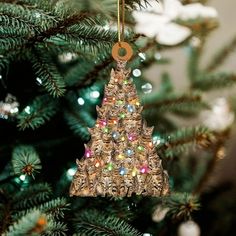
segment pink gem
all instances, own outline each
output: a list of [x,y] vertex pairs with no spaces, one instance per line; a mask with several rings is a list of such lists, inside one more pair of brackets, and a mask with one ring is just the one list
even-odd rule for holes
[[148,171],[148,167],[147,166],[143,166],[140,168],[140,172],[143,174],[147,173]]
[[106,120],[100,120],[99,123],[101,126],[106,126],[107,124]]
[[105,98],[107,97],[103,98],[103,103],[106,103],[107,102],[107,98]]
[[134,141],[136,139],[136,135],[134,134],[129,134],[128,137],[129,142],[130,141]]
[[90,149],[86,149],[85,152],[85,157],[87,157],[87,158],[91,157],[91,150]]

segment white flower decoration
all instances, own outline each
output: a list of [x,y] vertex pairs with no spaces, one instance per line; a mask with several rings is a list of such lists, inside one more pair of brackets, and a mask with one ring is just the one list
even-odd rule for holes
[[146,9],[139,11],[134,11],[133,16],[136,21],[135,31],[138,33],[143,34],[151,38],[155,37],[157,42],[161,44],[171,46],[176,45],[182,42],[188,38],[191,34],[191,30],[187,27],[178,24],[174,21],[180,20],[184,21],[187,20],[191,20],[201,18],[208,19],[217,17],[217,13],[215,9],[211,7],[206,7],[199,3],[184,5],[178,0],[164,0],[163,6],[160,2],[153,0],[148,3],[150,4]]
[[201,117],[203,124],[211,130],[219,132],[221,132],[225,130],[231,126],[233,124],[235,116],[233,112],[231,110],[227,100],[223,97],[220,97],[213,101],[211,105],[211,110],[207,110],[202,112],[201,115]]

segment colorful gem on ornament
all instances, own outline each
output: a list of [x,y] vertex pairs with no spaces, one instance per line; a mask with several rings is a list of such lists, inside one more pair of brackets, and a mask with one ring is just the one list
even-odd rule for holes
[[148,171],[148,167],[147,166],[143,166],[140,168],[140,172],[143,174],[146,174]]
[[113,164],[112,163],[108,163],[107,166],[107,168],[110,172],[113,168]]
[[135,107],[134,106],[129,104],[128,106],[127,104],[127,108],[128,112],[133,113],[135,111]]
[[137,168],[133,168],[132,172],[132,176],[135,177],[138,173],[138,169]]
[[121,141],[125,141],[125,137],[123,135],[121,138]]
[[123,113],[121,113],[120,116],[120,118],[124,119],[125,118],[125,114]]
[[101,162],[97,160],[95,163],[95,167],[97,168],[101,166]]
[[141,151],[145,150],[144,149],[144,147],[142,146],[138,146],[138,150]]
[[120,154],[117,156],[118,159],[123,160],[124,159],[124,155]]
[[112,122],[113,124],[117,124],[117,119],[113,119]]
[[149,148],[152,148],[153,147],[153,143],[151,142],[148,143]]
[[133,150],[129,149],[126,150],[126,155],[129,156],[133,155],[134,151],[133,153]]
[[103,98],[103,103],[106,103],[107,102],[107,98],[105,98],[107,97]]
[[90,149],[85,149],[85,157],[89,158],[89,156],[90,158],[92,153]]
[[112,137],[114,140],[118,140],[120,136],[119,132],[115,131],[113,132],[112,133]]
[[119,174],[123,176],[123,175],[127,174],[127,170],[123,167],[122,166],[119,170]]
[[138,102],[134,103],[138,106],[141,104]]
[[118,105],[122,105],[123,103],[123,101],[122,100],[118,100],[117,103]]
[[112,101],[115,101],[117,99],[114,97],[113,96]]
[[129,141],[133,141],[136,140],[137,136],[134,134],[128,134],[128,139]]
[[100,126],[106,126],[107,125],[107,121],[103,119],[99,121]]
[[106,127],[102,129],[104,130],[103,131],[106,133],[110,132],[108,131],[110,130]]
[[128,80],[124,80],[123,82],[126,86],[128,84]]

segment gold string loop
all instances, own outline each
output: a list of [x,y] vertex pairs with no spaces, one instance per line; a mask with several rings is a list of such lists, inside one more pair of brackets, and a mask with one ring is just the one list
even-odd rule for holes
[[[133,52],[131,46],[126,42],[124,42],[124,37],[125,19],[125,0],[122,0],[122,7],[121,7],[120,6],[120,0],[117,0],[117,19],[118,37],[118,42],[113,46],[112,50],[112,54],[113,58],[117,61],[128,61],[132,56]],[[126,53],[126,54],[122,56],[118,53],[120,53],[120,49],[124,49]],[[120,14],[120,8],[121,8],[121,12]],[[122,20],[122,25],[121,23]]]

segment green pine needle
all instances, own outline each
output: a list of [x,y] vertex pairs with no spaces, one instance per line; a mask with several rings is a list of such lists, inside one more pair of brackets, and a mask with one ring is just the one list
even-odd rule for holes
[[35,129],[43,125],[47,121],[51,119],[51,117],[55,115],[58,109],[58,100],[54,99],[51,99],[49,95],[45,95],[37,97],[36,96],[35,100],[20,113],[19,114],[17,118],[18,118],[18,127],[22,130],[23,130],[27,128]]
[[13,207],[15,211],[20,211],[34,207],[43,203],[48,200],[52,194],[52,190],[50,186],[46,183],[38,183],[40,184],[36,184],[32,185],[26,189],[23,190],[16,193],[13,198]]
[[[41,235],[40,233],[44,231],[47,226],[46,223],[46,216],[38,210],[33,210],[35,211],[30,212],[26,215],[19,218],[19,220],[9,227],[8,231],[1,236],[23,236],[30,235],[34,236]],[[39,225],[39,221],[43,220],[42,219],[45,221],[45,225]]]
[[134,228],[130,225],[124,221],[119,219],[119,218],[112,216],[107,216],[103,214],[99,214],[97,211],[89,210],[85,211],[78,214],[76,219],[75,220],[75,226],[77,232],[79,232],[75,235],[82,236],[82,235],[91,236],[98,236],[102,235],[107,236],[141,236],[142,234],[140,233]]
[[38,172],[42,168],[40,159],[37,153],[33,147],[31,146],[19,146],[14,149],[12,159],[12,164],[14,172],[17,175],[26,174],[24,175],[29,175],[33,177],[34,177],[34,174]]

